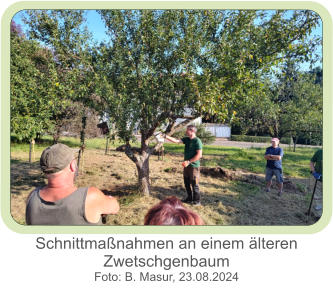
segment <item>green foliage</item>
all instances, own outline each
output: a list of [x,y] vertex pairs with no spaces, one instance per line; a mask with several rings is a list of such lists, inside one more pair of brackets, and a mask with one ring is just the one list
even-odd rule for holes
[[[271,137],[269,136],[257,136],[239,135],[231,135],[231,141],[249,142],[258,143],[266,143],[270,144],[271,140]],[[280,143],[285,144],[290,144],[290,138],[286,137],[280,139]]]
[[149,10],[104,10],[100,12],[109,32],[111,44],[102,46],[98,64],[99,72],[102,76],[100,80],[101,86],[100,94],[105,102],[104,108],[111,117],[111,122],[115,123],[120,138],[127,142],[136,126],[141,133],[144,147],[148,145],[148,139],[161,124],[183,116],[185,106],[193,106],[194,100],[194,91],[191,82],[191,72],[196,69],[193,56],[196,52],[198,40],[201,36],[196,32],[198,28],[196,20],[198,12],[170,10],[161,11]]
[[[289,62],[281,72],[278,79],[275,83],[271,81],[267,81],[262,85],[262,89],[257,93],[256,99],[250,97],[243,97],[248,100],[237,103],[239,111],[232,127],[244,134],[249,133],[256,134],[258,133],[287,138],[293,137],[295,143],[299,137],[302,137],[304,142],[316,144],[321,143],[322,137],[322,122],[323,112],[322,103],[323,91],[320,83],[315,77],[317,75],[310,72],[298,72],[293,64]],[[285,140],[286,145],[291,141]]]
[[[210,115],[214,115],[221,121],[233,121],[237,115],[243,118],[242,110],[250,106],[248,113],[256,114],[263,113],[258,117],[263,122],[275,107],[269,104],[265,90],[262,86],[262,80],[265,75],[271,75],[275,68],[284,62],[284,59],[293,59],[294,62],[316,60],[314,49],[320,44],[319,39],[314,38],[310,40],[308,36],[320,21],[319,15],[311,11],[298,10],[289,15],[287,10],[266,11],[244,10],[212,10],[203,12],[204,18],[202,23],[203,27],[204,46],[201,50],[207,52],[200,55],[199,62],[203,70],[203,74],[197,77],[198,100],[196,104],[197,110]],[[257,126],[257,121],[253,120],[253,125]],[[259,110],[255,105],[260,105]],[[261,129],[261,126],[255,128]]]
[[242,91],[241,94],[242,100],[233,102],[234,107],[237,111],[233,123],[233,129],[236,125],[240,133],[244,135],[248,133],[255,134],[266,134],[270,133],[271,127],[274,126],[276,115],[277,111],[279,111],[279,106],[273,102],[270,96],[269,81],[254,81],[253,85]]
[[51,119],[52,111],[51,107],[54,105],[54,96],[57,92],[57,88],[58,79],[55,70],[55,66],[52,60],[51,52],[47,49],[41,47],[37,42],[29,40],[13,32],[11,36],[11,67],[10,71],[11,75],[11,131],[21,140],[31,140],[44,131],[51,130],[54,124]]
[[[30,39],[35,39],[49,48],[52,53],[49,58],[54,62],[55,68],[55,73],[58,79],[56,83],[57,90],[53,98],[49,109],[52,113],[51,118],[55,126],[54,135],[55,141],[59,137],[59,133],[61,128],[68,120],[78,115],[86,112],[84,107],[95,107],[99,105],[98,98],[94,94],[96,87],[97,76],[93,69],[93,62],[90,44],[91,35],[84,24],[85,20],[84,15],[84,11],[80,10],[28,10],[24,21],[28,26],[28,31]],[[83,103],[83,107],[78,105],[77,102]]]
[[292,136],[295,143],[300,135],[313,133],[314,134],[319,134],[321,139],[322,134],[323,108],[322,104],[323,98],[323,91],[320,83],[316,84],[315,74],[298,72],[294,64],[288,62],[282,71],[283,72],[275,86],[272,87],[271,92],[271,99],[277,104],[279,108],[275,113],[275,122],[272,127],[275,135],[281,136],[285,135]]
[[[216,138],[215,136],[211,134],[211,132],[206,130],[204,124],[199,124],[201,125],[196,125],[197,130],[196,135],[201,140],[203,144],[210,144],[214,142]],[[173,134],[173,137],[181,139],[180,138],[186,137],[185,136],[186,128],[183,128],[183,129]]]

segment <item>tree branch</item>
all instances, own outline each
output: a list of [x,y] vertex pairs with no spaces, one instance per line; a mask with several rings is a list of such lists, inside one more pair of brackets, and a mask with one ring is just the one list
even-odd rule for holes
[[188,118],[184,121],[176,125],[175,124],[175,119],[174,121],[170,123],[165,132],[168,136],[170,136],[176,132],[180,130],[184,127],[189,123],[195,119],[194,117],[190,118],[191,117],[186,117]]

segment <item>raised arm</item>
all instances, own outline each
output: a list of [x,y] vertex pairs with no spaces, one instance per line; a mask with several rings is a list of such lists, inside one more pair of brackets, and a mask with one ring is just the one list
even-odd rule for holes
[[174,143],[181,144],[183,144],[183,141],[180,139],[175,138],[167,135],[165,135],[165,139],[166,139]]

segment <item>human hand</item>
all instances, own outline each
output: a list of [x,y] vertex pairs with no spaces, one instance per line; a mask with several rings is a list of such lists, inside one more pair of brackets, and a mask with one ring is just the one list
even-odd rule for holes
[[190,161],[186,160],[187,161],[182,162],[182,166],[185,168],[186,167],[190,164]]
[[314,171],[313,170],[312,175],[313,175],[315,179],[319,180],[320,179],[322,175],[321,174]]

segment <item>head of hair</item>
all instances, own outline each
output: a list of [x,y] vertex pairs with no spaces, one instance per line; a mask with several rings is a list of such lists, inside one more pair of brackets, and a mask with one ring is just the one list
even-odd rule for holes
[[187,128],[187,129],[191,130],[196,133],[197,131],[197,127],[196,126],[191,124],[192,125],[188,125]]
[[280,140],[278,138],[274,137],[271,139],[271,142],[275,142],[277,146],[279,146]]
[[146,215],[144,221],[144,225],[203,225],[204,223],[198,214],[186,208],[178,198],[173,196],[163,200],[159,203],[151,208]]

